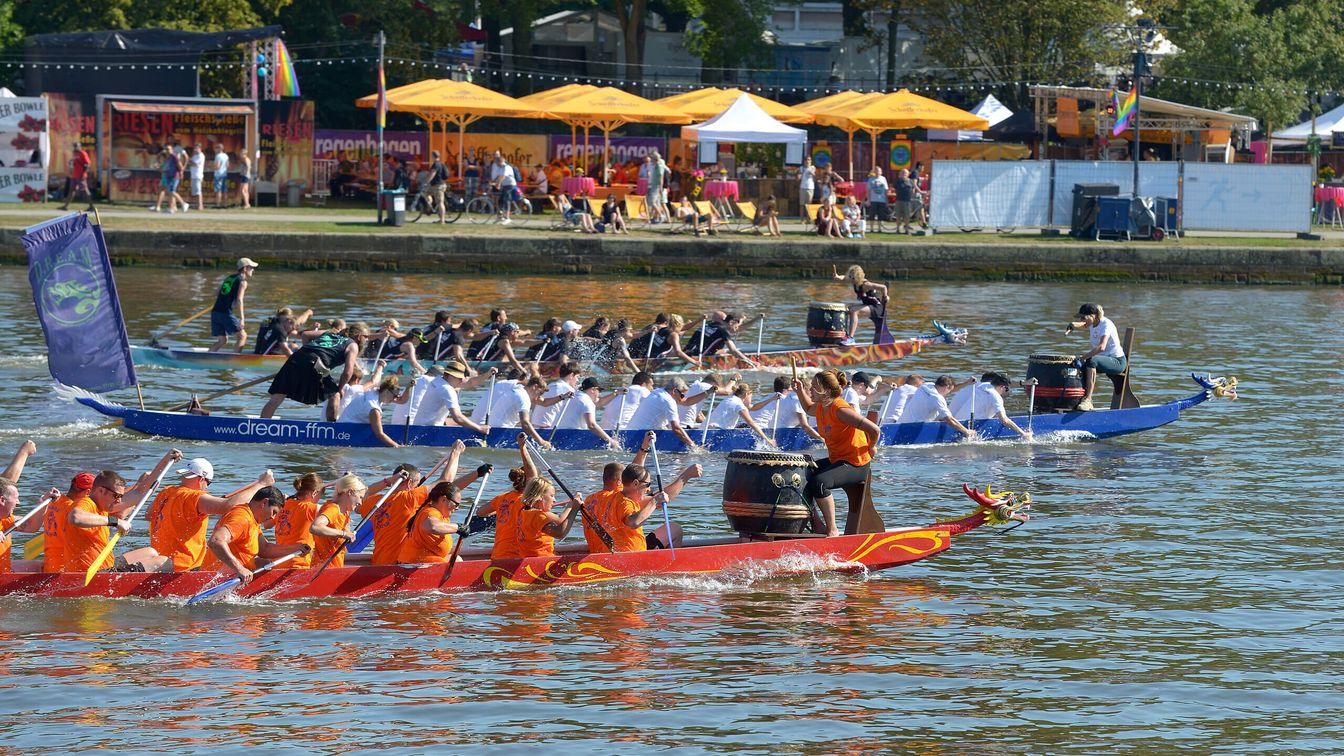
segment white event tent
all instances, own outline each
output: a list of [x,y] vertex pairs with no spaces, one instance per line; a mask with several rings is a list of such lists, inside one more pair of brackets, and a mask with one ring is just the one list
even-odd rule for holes
[[682,127],[681,136],[683,140],[700,143],[701,163],[715,162],[716,157],[704,158],[717,154],[717,144],[721,142],[786,144],[785,163],[798,164],[802,162],[807,139],[806,130],[786,125],[767,114],[748,95],[743,94],[723,112],[705,122]]
[[[1327,147],[1331,139],[1332,132],[1344,132],[1344,104],[1316,117],[1315,122],[1315,132]],[[1272,138],[1276,144],[1286,144],[1305,143],[1312,133],[1312,121],[1308,120],[1294,126],[1273,132]]]
[[[992,95],[988,95],[985,99],[970,112],[987,120],[991,128],[1013,116],[1013,112]],[[927,132],[929,140],[950,141],[979,141],[984,139],[982,131],[931,129]]]

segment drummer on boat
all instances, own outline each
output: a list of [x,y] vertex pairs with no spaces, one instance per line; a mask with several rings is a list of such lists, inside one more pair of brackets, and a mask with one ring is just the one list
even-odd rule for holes
[[1065,331],[1066,335],[1084,327],[1088,327],[1091,348],[1077,359],[1082,368],[1085,393],[1077,409],[1081,411],[1094,410],[1092,399],[1098,371],[1114,377],[1123,374],[1127,367],[1127,359],[1119,340],[1118,330],[1112,321],[1105,317],[1102,305],[1094,303],[1083,303],[1078,310],[1078,320],[1069,323]]
[[886,317],[886,309],[889,299],[888,286],[867,280],[863,268],[858,265],[851,265],[844,275],[839,274],[837,267],[833,265],[833,278],[838,281],[847,281],[851,286],[859,303],[849,306],[849,325],[848,338],[841,343],[842,347],[854,344],[860,317],[867,316],[873,321],[875,332],[874,343],[879,343]]
[[818,431],[826,444],[828,456],[817,462],[817,469],[808,484],[809,492],[822,512],[827,535],[831,537],[840,535],[836,523],[833,489],[868,482],[869,467],[880,431],[877,425],[854,409],[842,397],[843,387],[835,369],[826,369],[813,376],[811,391],[805,394],[801,382],[795,380],[793,387],[805,411],[814,412]]

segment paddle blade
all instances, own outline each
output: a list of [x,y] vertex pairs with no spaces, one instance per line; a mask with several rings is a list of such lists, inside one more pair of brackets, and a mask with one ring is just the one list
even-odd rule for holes
[[215,587],[202,591],[188,599],[187,605],[192,605],[200,601],[220,593],[236,586],[241,583],[241,579],[235,577]]
[[35,560],[44,555],[45,549],[45,534],[39,533],[27,542],[24,549],[24,560]]
[[108,543],[100,552],[96,558],[86,571],[84,581],[85,586],[89,585],[94,575],[98,572],[100,567],[108,556],[110,556],[115,546],[121,537],[121,533],[119,532],[112,536]]
[[355,532],[355,538],[347,547],[347,551],[353,553],[361,553],[369,544],[373,538],[372,517],[362,522]]

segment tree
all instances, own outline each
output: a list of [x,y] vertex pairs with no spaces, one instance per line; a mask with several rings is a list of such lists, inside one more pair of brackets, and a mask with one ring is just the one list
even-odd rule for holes
[[24,28],[14,19],[15,3],[11,0],[0,0],[0,50],[8,49],[15,46],[22,41],[25,34]]
[[[911,24],[922,33],[924,52],[932,60],[948,70],[947,79],[962,80],[973,78],[997,82],[1068,81],[1094,77],[1097,64],[1118,63],[1124,54],[1099,30],[1103,25],[1127,20],[1124,3],[1108,0],[922,0],[923,12]],[[1026,108],[1030,100],[1025,83],[1003,88],[1004,101],[1011,107]]]
[[728,70],[744,65],[762,67],[770,66],[773,62],[771,46],[764,36],[775,4],[770,0],[715,0],[704,4],[700,14],[686,35],[685,47],[702,60],[702,80],[706,83],[717,83],[725,81]]

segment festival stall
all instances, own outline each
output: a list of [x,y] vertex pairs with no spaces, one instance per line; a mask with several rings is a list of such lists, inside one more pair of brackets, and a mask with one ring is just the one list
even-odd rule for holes
[[[817,114],[817,124],[839,127],[850,133],[861,130],[869,133],[875,159],[877,135],[888,130],[903,130],[915,128],[969,130],[983,131],[989,127],[988,121],[984,118],[902,89],[894,93],[874,95],[850,101]],[[850,170],[852,179],[853,168],[851,163]]]
[[602,87],[595,89],[575,92],[544,106],[545,116],[571,124],[601,130],[604,136],[603,163],[603,174],[607,168],[607,159],[610,153],[610,132],[627,123],[685,124],[693,119],[679,110],[612,87]]
[[45,199],[47,186],[47,158],[50,153],[48,133],[48,103],[45,97],[15,97],[7,88],[0,95],[0,202],[41,202]]

